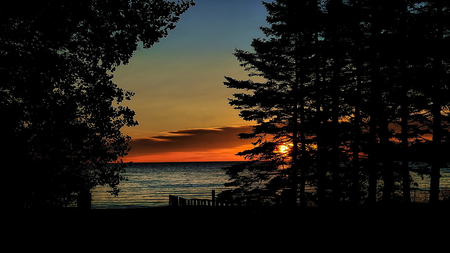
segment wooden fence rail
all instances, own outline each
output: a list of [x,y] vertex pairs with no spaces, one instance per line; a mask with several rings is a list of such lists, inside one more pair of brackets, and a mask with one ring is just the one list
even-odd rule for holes
[[[249,200],[245,203],[240,203],[220,202],[216,200],[215,191],[216,190],[212,190],[212,199],[188,199],[181,197],[173,195],[169,195],[169,206],[214,206],[226,206],[243,205],[251,203]],[[419,188],[412,188],[411,191],[411,203],[429,203],[429,190],[417,189]],[[450,189],[448,188],[441,189],[439,199],[441,200],[450,199]]]
[[174,207],[181,206],[230,206],[233,204],[225,202],[220,202],[216,201],[215,192],[215,190],[212,190],[212,198],[210,199],[188,199],[181,197],[173,195],[169,195],[169,206],[176,206]]

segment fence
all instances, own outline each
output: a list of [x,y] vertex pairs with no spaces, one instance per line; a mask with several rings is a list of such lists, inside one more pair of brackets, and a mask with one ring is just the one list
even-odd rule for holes
[[[212,199],[187,199],[179,196],[169,195],[169,206],[225,206],[242,205],[242,203],[220,202],[216,200],[215,194],[215,190],[212,190]],[[429,197],[430,193],[429,190],[425,190],[417,188],[411,188],[411,203],[429,203]],[[445,188],[440,190],[439,198],[441,201],[450,199],[450,188]],[[315,205],[313,203],[307,202],[311,205]]]
[[182,206],[230,206],[233,204],[232,203],[216,201],[215,192],[215,190],[212,190],[212,198],[210,199],[188,199],[181,197],[173,195],[169,195],[169,206],[175,206],[173,207]]

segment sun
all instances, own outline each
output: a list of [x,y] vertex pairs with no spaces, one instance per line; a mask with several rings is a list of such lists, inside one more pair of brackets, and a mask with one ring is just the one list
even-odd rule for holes
[[288,145],[287,145],[281,144],[283,145],[279,145],[278,148],[278,152],[282,154],[287,154],[289,152],[290,148]]

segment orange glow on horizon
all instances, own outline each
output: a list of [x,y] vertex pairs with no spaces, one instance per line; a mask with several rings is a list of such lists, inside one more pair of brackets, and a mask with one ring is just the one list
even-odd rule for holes
[[243,157],[233,155],[229,155],[223,154],[225,155],[217,156],[213,157],[207,154],[202,154],[194,153],[194,154],[186,152],[174,152],[170,154],[160,155],[153,155],[145,156],[130,158],[122,158],[123,162],[144,163],[151,163],[156,162],[154,163],[165,162],[217,162],[238,161],[244,161]]
[[121,158],[125,162],[141,163],[162,162],[216,162],[239,161],[245,161],[244,157],[235,155],[237,153],[247,149],[249,149],[253,146],[247,146],[239,147],[231,149],[214,149],[209,151],[205,151],[169,152],[164,153],[160,154],[135,156],[134,157],[128,156]]
[[207,155],[203,156],[197,154],[181,153],[177,154],[157,155],[152,156],[152,155],[148,156],[136,157],[130,159],[124,158],[123,159],[124,162],[142,163],[163,162],[217,162],[238,161],[245,161],[242,157],[231,155],[233,156],[225,156],[227,155],[216,157],[212,157]]

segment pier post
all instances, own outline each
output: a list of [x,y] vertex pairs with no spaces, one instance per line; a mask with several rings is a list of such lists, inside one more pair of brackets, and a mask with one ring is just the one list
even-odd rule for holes
[[216,206],[215,194],[215,190],[212,190],[212,205],[213,207]]
[[77,208],[80,209],[91,209],[92,195],[89,189],[84,189],[78,193],[77,200]]
[[177,207],[178,205],[179,199],[178,197],[173,195],[169,195],[169,206],[173,206]]

